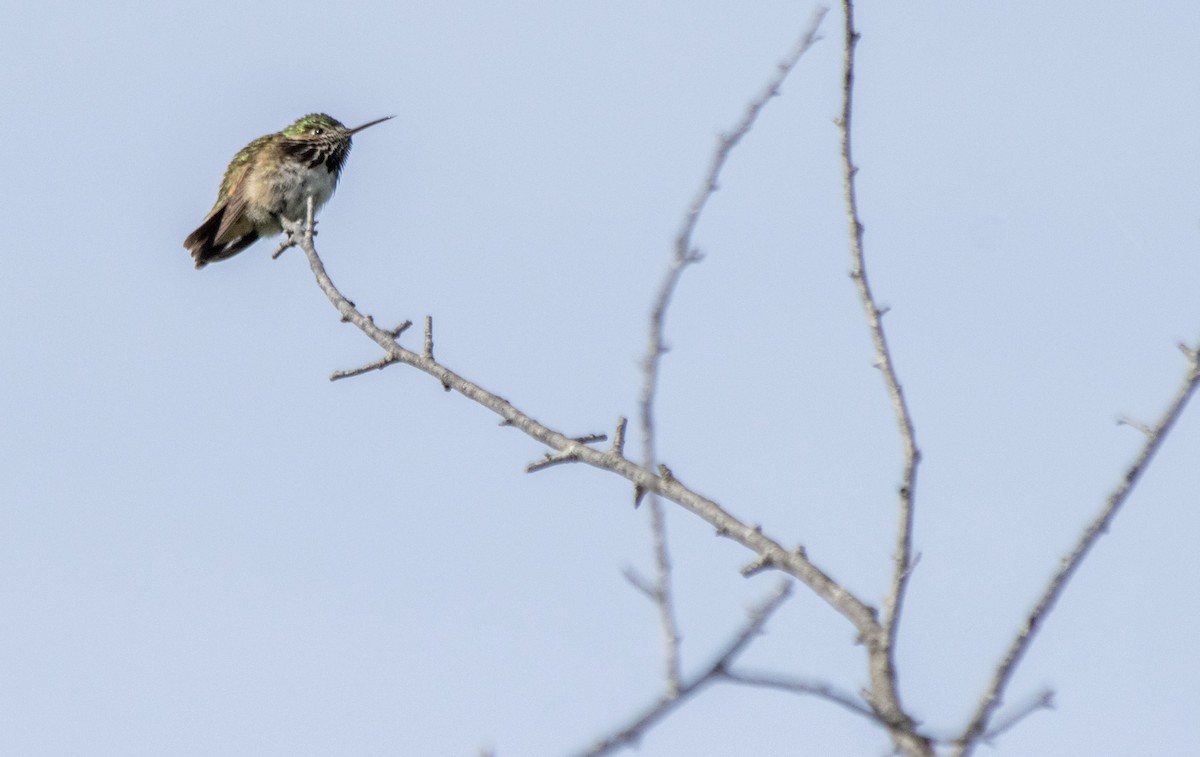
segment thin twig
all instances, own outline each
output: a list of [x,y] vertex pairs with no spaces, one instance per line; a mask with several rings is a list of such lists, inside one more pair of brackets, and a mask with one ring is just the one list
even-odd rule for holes
[[761,111],[772,98],[778,95],[780,86],[802,57],[819,39],[818,30],[828,9],[818,8],[791,53],[778,66],[777,72],[768,82],[758,97],[751,101],[743,115],[732,131],[720,137],[705,176],[685,214],[674,243],[672,257],[657,292],[651,311],[649,337],[643,364],[643,383],[641,391],[641,406],[643,443],[649,459],[645,461],[647,468],[653,469],[654,406],[661,360],[666,351],[663,335],[667,311],[678,282],[685,268],[700,259],[699,251],[694,248],[692,238],[695,228],[708,201],[718,188],[718,180],[730,153],[750,131]]
[[393,337],[398,337],[405,331],[412,326],[412,321],[407,319],[390,331]]
[[[640,401],[643,468],[653,470],[657,463],[654,410],[661,360],[666,351],[663,336],[666,315],[672,296],[685,268],[700,259],[699,251],[694,248],[692,239],[695,228],[708,201],[718,188],[718,180],[730,153],[749,132],[768,101],[779,94],[779,87],[804,54],[818,40],[817,31],[826,11],[820,8],[814,14],[805,32],[758,97],[753,100],[731,132],[720,137],[708,170],[684,217],[675,240],[672,257],[653,303],[646,354],[643,360],[643,378]],[[654,558],[657,572],[660,623],[664,639],[666,678],[669,690],[678,690],[680,683],[679,635],[673,607],[670,580],[671,566],[665,530],[665,516],[655,494],[650,491],[649,506]],[[642,491],[635,489],[635,504],[640,502]]]
[[[526,466],[526,472],[531,473],[539,471],[549,467],[565,463],[578,462],[580,458],[575,449],[571,448],[554,454],[548,453],[540,460]],[[571,440],[582,445],[608,440],[606,434],[589,434],[579,437],[572,437]]]
[[570,451],[553,454],[547,453],[542,459],[527,465],[525,469],[526,473],[534,473],[557,465],[575,462],[579,462],[579,456]]
[[1200,383],[1200,348],[1184,352],[1188,357],[1188,370],[1175,395],[1159,419],[1146,434],[1146,440],[1137,456],[1126,470],[1097,515],[1068,554],[1061,560],[1059,569],[1051,579],[1004,656],[969,723],[958,740],[957,757],[968,757],[977,745],[980,736],[989,731],[988,724],[994,711],[999,705],[1012,675],[1040,627],[1085,557],[1103,534],[1128,498]]
[[649,511],[652,539],[652,548],[655,564],[655,589],[654,593],[664,645],[664,672],[668,696],[676,696],[680,693],[681,680],[680,637],[674,608],[671,578],[671,564],[666,534],[664,509],[658,497],[652,491],[649,501]]
[[636,743],[646,730],[685,702],[705,686],[726,677],[726,670],[762,630],[766,622],[790,595],[790,582],[783,582],[757,606],[750,611],[747,621],[718,654],[712,663],[699,674],[681,685],[677,692],[668,694],[635,717],[630,723],[611,735],[602,739],[583,753],[589,757],[609,754],[624,746]]
[[1054,708],[1053,691],[1045,690],[1001,718],[988,729],[980,738],[985,742],[990,742],[1009,730],[1028,717],[1036,712]]
[[395,363],[397,361],[389,355],[368,364],[352,369],[336,371],[330,377],[330,381],[335,381],[360,375],[377,370],[381,370]]
[[625,416],[619,416],[617,422],[613,438],[612,450],[614,454],[623,456],[627,423]]
[[627,567],[623,572],[624,577],[632,586],[653,602],[655,598],[655,590],[653,584],[646,578],[631,567]]
[[723,677],[729,681],[749,686],[771,688],[800,695],[815,696],[831,702],[849,711],[867,718],[875,724],[886,727],[886,724],[880,722],[878,715],[858,697],[838,689],[831,684],[823,682],[799,679],[770,673],[727,670],[723,671]]
[[1148,424],[1128,416],[1120,416],[1117,420],[1117,425],[1126,425],[1148,436],[1154,431]]

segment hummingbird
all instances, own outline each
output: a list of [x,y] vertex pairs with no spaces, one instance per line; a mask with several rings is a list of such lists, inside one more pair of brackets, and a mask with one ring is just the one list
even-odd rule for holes
[[314,198],[314,213],[332,196],[350,150],[352,135],[395,116],[377,119],[352,129],[326,114],[314,113],[301,117],[281,131],[263,136],[253,141],[235,155],[224,175],[215,204],[202,224],[185,239],[184,245],[191,253],[197,269],[239,253],[259,239],[282,232],[281,219],[297,221],[305,219],[309,195]]

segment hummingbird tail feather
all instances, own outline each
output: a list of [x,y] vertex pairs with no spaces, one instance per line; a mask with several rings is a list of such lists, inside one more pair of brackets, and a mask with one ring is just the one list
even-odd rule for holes
[[259,236],[257,232],[252,230],[248,233],[225,242],[217,242],[226,208],[222,207],[215,212],[184,240],[184,245],[190,252],[195,261],[195,267],[200,270],[209,263],[226,259],[238,253],[258,240]]

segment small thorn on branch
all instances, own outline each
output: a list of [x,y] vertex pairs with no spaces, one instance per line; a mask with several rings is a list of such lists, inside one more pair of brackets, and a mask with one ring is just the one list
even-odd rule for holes
[[1119,416],[1116,421],[1117,425],[1123,425],[1128,426],[1136,430],[1149,437],[1155,433],[1155,430],[1147,424],[1127,416]]

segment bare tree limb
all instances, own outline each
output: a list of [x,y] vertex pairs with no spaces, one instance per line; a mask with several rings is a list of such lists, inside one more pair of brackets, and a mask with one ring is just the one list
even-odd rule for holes
[[339,291],[330,279],[305,227],[288,221],[287,225],[296,231],[296,243],[306,255],[318,286],[346,322],[351,323],[399,362],[426,373],[439,382],[498,415],[503,424],[514,428],[553,450],[574,452],[581,463],[613,473],[676,504],[713,526],[719,535],[731,539],[756,554],[768,555],[779,570],[800,580],[849,621],[864,636],[878,631],[876,611],[849,592],[820,568],[800,549],[790,550],[758,528],[749,525],[728,512],[717,503],[686,486],[674,475],[667,477],[655,474],[611,449],[601,451],[581,444],[560,432],[551,429],[517,408],[507,400],[458,375],[440,363],[400,345],[389,330],[379,328]]
[[[706,176],[686,212],[674,244],[672,257],[655,298],[651,313],[647,350],[643,362],[643,379],[640,402],[643,455],[643,468],[653,470],[657,464],[654,409],[661,360],[666,351],[663,335],[666,314],[674,291],[686,267],[700,259],[700,252],[693,247],[692,237],[699,219],[709,199],[718,188],[718,179],[730,153],[750,130],[767,102],[779,93],[779,87],[804,54],[818,40],[817,31],[826,11],[820,8],[813,16],[807,28],[788,57],[784,60],[761,94],[751,102],[733,131],[719,139]],[[663,509],[652,489],[648,505],[657,583],[655,594],[664,642],[665,676],[669,693],[678,692],[680,685],[680,667],[679,632],[672,601],[671,568]],[[641,501],[642,490],[635,490],[635,505]]]
[[652,470],[654,466],[654,406],[661,360],[667,349],[663,337],[666,315],[672,296],[685,268],[700,259],[700,252],[693,247],[692,236],[701,215],[708,201],[718,188],[718,180],[730,153],[749,132],[766,104],[779,93],[780,86],[802,57],[819,39],[818,30],[827,10],[818,8],[791,53],[779,64],[778,69],[758,97],[751,101],[742,117],[730,133],[720,136],[705,177],[688,208],[675,239],[671,261],[659,287],[652,307],[648,342],[643,364],[643,380],[641,395],[642,434],[646,467]]
[[[863,638],[875,638],[881,630],[875,609],[849,592],[813,562],[802,548],[789,549],[757,527],[749,525],[731,514],[714,501],[694,491],[664,469],[666,476],[628,460],[617,446],[605,451],[590,448],[546,426],[517,408],[510,402],[455,373],[428,354],[407,349],[398,343],[396,335],[390,330],[380,328],[333,284],[315,248],[311,202],[307,219],[304,223],[284,222],[291,244],[303,249],[318,285],[344,321],[355,326],[384,350],[391,359],[426,373],[443,385],[497,414],[502,424],[513,427],[554,451],[570,453],[580,462],[621,476],[643,491],[652,493],[671,501],[713,526],[717,534],[737,542],[755,554],[766,557],[775,568],[801,581],[851,623]],[[803,36],[801,47],[805,49],[816,39],[814,28],[823,15],[820,11],[813,20],[814,27]],[[774,87],[768,87],[768,97],[776,91]]]
[[856,186],[857,167],[853,163],[851,139],[854,69],[854,52],[860,36],[854,28],[852,0],[844,0],[845,18],[844,79],[842,115],[838,120],[841,137],[845,203],[850,232],[852,264],[851,274],[866,314],[877,363],[883,376],[903,442],[905,457],[903,478],[900,490],[900,522],[891,590],[885,603],[884,625],[893,641],[901,612],[905,585],[910,572],[912,525],[917,468],[921,457],[916,441],[913,421],[894,363],[882,321],[883,311],[875,300],[867,274],[863,242],[864,228],[859,216]]
[[799,695],[813,696],[827,700],[849,711],[867,718],[876,725],[887,727],[879,719],[876,713],[859,698],[850,693],[838,690],[832,684],[762,672],[738,671],[726,669],[722,675],[728,681],[754,687],[771,688]]
[[[306,224],[285,223],[295,242],[305,253],[318,285],[345,322],[351,323],[382,348],[392,359],[428,374],[443,385],[499,415],[504,424],[517,429],[553,450],[573,455],[580,462],[622,476],[643,490],[674,502],[713,526],[718,534],[741,544],[756,554],[767,556],[777,569],[800,580],[839,613],[848,619],[863,639],[877,639],[882,632],[874,609],[849,592],[811,561],[803,549],[788,549],[765,534],[761,528],[748,525],[726,511],[715,502],[690,489],[664,467],[659,476],[626,458],[614,449],[602,451],[588,447],[540,423],[505,400],[460,376],[428,356],[407,349],[399,344],[390,330],[380,328],[337,289],[330,278],[315,248],[311,233],[311,204]],[[657,705],[639,719],[642,727],[658,720],[677,705],[680,697],[689,696],[700,686],[708,682],[710,677],[679,685],[679,694],[664,704]],[[738,653],[757,627],[752,625],[739,642],[718,659],[731,658]]]
[[[675,241],[672,258],[653,306],[641,396],[643,455],[640,465],[624,456],[626,419],[619,419],[612,446],[604,451],[587,446],[601,437],[573,438],[542,424],[501,397],[456,374],[434,358],[431,318],[425,318],[425,340],[420,351],[409,350],[396,341],[410,323],[384,330],[335,287],[315,249],[312,200],[304,223],[285,223],[289,236],[275,256],[291,245],[303,249],[318,284],[345,322],[352,324],[384,350],[384,357],[360,368],[334,373],[333,381],[402,362],[432,376],[448,391],[455,391],[498,414],[503,425],[512,426],[550,449],[543,460],[529,466],[531,471],[565,462],[578,462],[622,476],[634,485],[636,501],[642,492],[650,495],[657,572],[654,581],[628,571],[631,582],[659,606],[668,656],[666,695],[619,731],[598,744],[587,754],[604,754],[637,740],[648,729],[709,683],[722,681],[773,688],[827,699],[887,729],[898,752],[919,757],[934,757],[934,744],[953,744],[957,757],[969,757],[980,742],[997,737],[1034,712],[1052,705],[1049,692],[999,718],[996,714],[1015,668],[1080,564],[1122,506],[1200,383],[1200,348],[1183,347],[1189,370],[1173,401],[1155,425],[1124,421],[1146,435],[1145,445],[1051,580],[1002,660],[969,723],[956,739],[939,739],[926,734],[901,705],[895,659],[895,646],[908,580],[917,561],[912,544],[917,473],[921,457],[910,412],[893,360],[882,322],[886,310],[877,303],[867,277],[851,141],[855,50],[859,37],[854,25],[852,0],[843,0],[845,18],[842,114],[839,119],[846,211],[850,228],[853,279],[866,314],[877,362],[891,401],[904,448],[904,469],[899,494],[900,509],[892,576],[882,612],[852,594],[810,560],[802,547],[789,548],[682,483],[666,466],[657,464],[654,409],[661,360],[666,351],[663,334],[667,310],[684,269],[701,257],[691,241],[699,216],[717,187],[723,165],[802,54],[813,44],[824,11],[818,12],[796,48],[732,132],[720,138],[708,174],[688,210]],[[787,584],[761,604],[708,668],[688,679],[680,673],[679,644],[670,592],[670,569],[660,497],[676,503],[752,552],[755,559],[743,570],[748,576],[772,568],[797,578],[855,627],[867,651],[870,685],[860,700],[827,684],[729,668],[789,593]]]
[[666,534],[664,509],[658,497],[651,491],[649,506],[653,553],[655,565],[655,578],[653,595],[658,613],[664,648],[664,673],[668,697],[676,697],[680,694],[681,680],[681,663],[680,636],[674,607],[671,577],[671,564]]
[[891,586],[884,600],[883,632],[876,639],[867,639],[871,680],[871,704],[889,726],[898,751],[912,755],[933,755],[933,748],[928,738],[918,734],[917,725],[902,707],[899,694],[894,649],[907,585],[912,569],[912,538],[917,471],[921,456],[916,440],[913,422],[894,364],[882,322],[883,311],[875,300],[867,275],[863,243],[864,228],[859,215],[856,188],[857,167],[853,163],[851,139],[855,52],[859,36],[854,26],[854,0],[843,0],[844,24],[842,113],[837,120],[840,133],[844,196],[849,230],[852,263],[851,274],[865,312],[876,356],[876,365],[880,370],[893,406],[904,450],[904,469],[899,494],[899,516]]
[[988,724],[992,715],[1001,702],[1006,688],[1016,668],[1035,636],[1037,631],[1090,550],[1104,533],[1130,495],[1154,456],[1200,384],[1200,341],[1196,349],[1184,348],[1188,363],[1186,373],[1173,398],[1157,422],[1143,432],[1147,438],[1141,449],[1105,502],[1100,511],[1068,554],[1061,560],[1059,569],[1051,579],[1003,658],[970,721],[958,740],[957,757],[968,757],[977,745],[981,735],[989,731]]
[[791,583],[784,581],[772,593],[750,612],[746,623],[730,640],[706,669],[692,679],[682,683],[676,692],[668,694],[632,719],[630,723],[611,735],[604,738],[582,753],[588,757],[610,754],[625,746],[635,744],[649,728],[683,704],[706,685],[728,677],[726,670],[762,630],[766,622],[790,595]]

